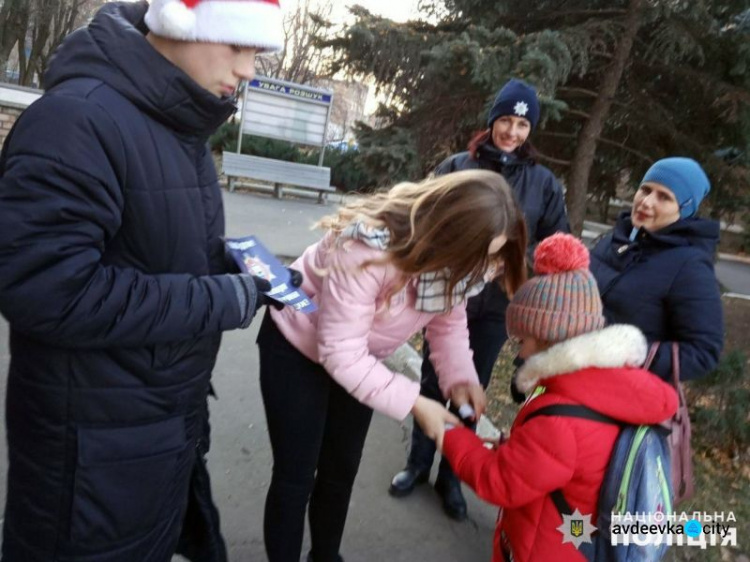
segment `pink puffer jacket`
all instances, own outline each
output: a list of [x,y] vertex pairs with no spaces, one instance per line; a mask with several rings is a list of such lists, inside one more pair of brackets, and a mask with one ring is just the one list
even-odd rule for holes
[[403,375],[390,371],[380,360],[388,356],[413,335],[426,327],[426,337],[430,345],[431,358],[445,396],[456,383],[479,383],[469,346],[465,304],[458,305],[445,315],[415,311],[416,279],[411,280],[404,288],[393,296],[388,307],[385,299],[389,289],[399,283],[402,274],[392,265],[379,263],[362,267],[366,262],[383,260],[387,255],[358,241],[350,240],[342,244],[336,243],[329,236],[309,248],[291,266],[304,274],[303,289],[319,307],[318,311],[308,315],[294,311],[291,307],[271,311],[272,318],[289,342],[308,358],[323,365],[335,381],[361,402],[390,417],[401,420],[409,414],[419,394],[419,384]]

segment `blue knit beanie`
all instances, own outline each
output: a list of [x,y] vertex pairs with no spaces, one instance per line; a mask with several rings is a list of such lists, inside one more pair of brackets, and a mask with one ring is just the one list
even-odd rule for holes
[[700,165],[693,159],[682,157],[670,157],[658,161],[650,167],[641,181],[641,185],[647,182],[655,182],[668,188],[674,195],[679,205],[681,218],[692,217],[697,211],[700,204],[711,188],[709,179]]
[[522,117],[529,121],[533,130],[538,122],[540,113],[539,104],[535,88],[523,81],[515,79],[510,79],[503,87],[497,95],[489,114],[488,121],[488,127],[491,128],[495,120],[500,117],[508,115]]

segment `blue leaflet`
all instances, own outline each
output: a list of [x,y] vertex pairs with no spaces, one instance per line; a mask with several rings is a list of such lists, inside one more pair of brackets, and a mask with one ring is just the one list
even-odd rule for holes
[[291,275],[287,268],[254,236],[249,236],[244,238],[226,239],[226,246],[231,253],[233,258],[243,272],[268,280],[272,284],[272,289],[266,295],[271,298],[294,308],[294,310],[308,314],[317,310],[315,303],[306,295],[302,289],[293,287],[290,282]]

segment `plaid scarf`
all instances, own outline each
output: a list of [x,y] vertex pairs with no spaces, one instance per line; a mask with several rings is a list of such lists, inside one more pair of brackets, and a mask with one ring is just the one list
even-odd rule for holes
[[[415,304],[415,309],[422,312],[433,313],[445,313],[451,311],[446,296],[450,274],[450,270],[446,269],[438,272],[427,272],[419,275],[417,286],[417,296]],[[390,241],[390,231],[385,228],[376,228],[368,225],[361,221],[351,223],[342,231],[340,237],[344,239],[352,239],[360,241],[372,248],[384,251],[388,249]],[[469,278],[468,277],[459,281],[453,289],[452,294],[452,305],[456,306],[462,303],[467,299],[480,293],[485,285],[484,281],[468,286]]]

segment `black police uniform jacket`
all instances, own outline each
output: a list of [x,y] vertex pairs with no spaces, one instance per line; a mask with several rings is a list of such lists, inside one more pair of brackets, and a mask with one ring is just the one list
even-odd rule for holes
[[[483,143],[478,148],[476,158],[472,158],[469,152],[463,152],[447,157],[435,170],[435,174],[440,175],[462,170],[477,169],[487,169],[502,174],[511,187],[526,220],[529,248],[529,263],[533,263],[533,250],[540,241],[557,232],[569,232],[563,190],[552,172],[547,168],[537,163],[531,158],[508,154],[499,150],[489,143]],[[469,299],[467,305],[467,314],[470,321],[489,319],[504,324],[508,298],[497,283],[489,283],[480,294]]]

